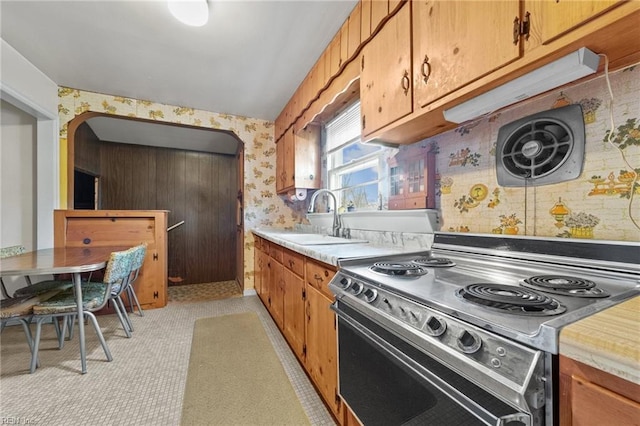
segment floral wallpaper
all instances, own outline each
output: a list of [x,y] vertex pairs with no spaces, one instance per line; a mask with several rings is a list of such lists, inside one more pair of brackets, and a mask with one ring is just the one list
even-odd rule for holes
[[[88,111],[112,114],[118,116],[136,117],[170,123],[180,123],[207,128],[233,131],[244,142],[244,289],[252,289],[254,272],[253,259],[254,238],[250,230],[256,227],[270,227],[289,228],[304,220],[304,205],[293,208],[291,203],[277,196],[275,192],[275,147],[273,122],[226,114],[210,112],[186,107],[169,105],[134,99],[84,91],[60,86],[59,91],[60,142],[61,170],[66,170],[67,140],[67,125],[74,117]],[[62,205],[66,205],[66,173],[61,173],[65,181],[61,182]]]
[[[640,241],[640,182],[638,178],[640,171],[640,67],[630,67],[609,75],[614,98],[612,111],[606,79],[602,76],[548,94],[543,97],[528,101],[504,111],[461,126],[451,131],[410,146],[406,149],[431,144],[436,148],[438,202],[442,215],[442,231],[523,235],[629,241]],[[581,104],[585,123],[586,139],[583,171],[577,179],[560,183],[533,187],[500,187],[496,175],[496,146],[498,131],[503,125],[529,115],[569,104]]]

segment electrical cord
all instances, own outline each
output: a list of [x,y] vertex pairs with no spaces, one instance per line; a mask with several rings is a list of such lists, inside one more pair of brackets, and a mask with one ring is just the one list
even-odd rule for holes
[[605,61],[604,74],[609,94],[609,112],[610,130],[606,141],[619,152],[623,161],[626,165],[634,174],[634,178],[631,183],[628,207],[628,214],[630,219],[636,228],[640,230],[640,226],[638,222],[633,216],[633,212],[632,207],[634,199],[635,189],[636,184],[638,181],[638,174],[635,168],[630,164],[623,151],[620,147],[613,143],[612,139],[613,137],[615,126],[613,110],[615,97],[614,96],[609,76],[609,62],[607,54],[599,54],[599,56],[603,57]]

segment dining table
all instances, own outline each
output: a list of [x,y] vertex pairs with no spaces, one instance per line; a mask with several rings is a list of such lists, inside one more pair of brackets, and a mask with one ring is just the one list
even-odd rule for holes
[[93,272],[105,268],[112,252],[125,250],[130,247],[121,247],[105,246],[103,247],[59,247],[35,250],[14,256],[0,259],[0,277],[11,276],[30,276],[67,274],[71,275],[74,287],[77,307],[78,328],[81,364],[81,374],[87,373],[84,321],[82,295],[82,273]]

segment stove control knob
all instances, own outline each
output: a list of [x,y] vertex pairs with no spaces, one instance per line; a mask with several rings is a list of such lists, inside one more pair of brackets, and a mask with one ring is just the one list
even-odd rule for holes
[[457,343],[459,348],[463,352],[467,354],[472,354],[478,351],[482,344],[482,340],[477,334],[467,330],[463,330],[459,335],[457,339]]
[[366,302],[371,303],[376,299],[377,295],[377,291],[374,289],[366,289],[363,293]]
[[352,280],[346,277],[342,277],[339,282],[343,289],[348,289],[352,284]]
[[364,286],[360,283],[356,282],[353,282],[352,286],[351,284],[351,291],[352,291],[354,295],[358,295],[363,292]]
[[435,316],[431,316],[427,319],[426,326],[426,330],[430,335],[435,336],[441,336],[446,330],[447,326],[445,321],[441,318],[436,318]]

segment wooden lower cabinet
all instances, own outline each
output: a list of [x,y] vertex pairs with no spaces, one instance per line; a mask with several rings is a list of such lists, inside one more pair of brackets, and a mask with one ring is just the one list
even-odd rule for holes
[[160,308],[166,306],[168,295],[168,263],[167,230],[168,211],[162,210],[55,210],[53,218],[54,222],[54,247],[98,247],[113,246],[132,247],[141,243],[147,243],[147,252],[139,276],[134,285],[137,297],[143,309]]
[[306,369],[327,405],[336,417],[340,420],[342,404],[337,392],[338,376],[337,363],[338,359],[337,344],[336,317],[329,307],[332,301],[313,286],[307,286],[306,321]]
[[303,278],[286,267],[284,270],[284,317],[283,332],[285,337],[299,360],[304,360],[305,342],[305,300],[306,292]]
[[335,274],[336,267],[316,261],[260,238],[256,243],[254,256],[255,268],[255,286],[256,292],[269,312],[323,399],[326,405],[340,424],[358,425],[353,420],[349,421],[343,410],[344,405],[338,395],[337,342],[336,317],[330,306],[334,297],[328,289],[328,284]]
[[269,294],[268,298],[269,308],[274,320],[280,329],[283,330],[284,318],[284,266],[275,259],[272,256],[269,261],[269,268],[270,272],[269,281]]
[[344,405],[344,426],[361,426],[362,424],[348,406]]
[[631,382],[566,357],[560,356],[560,426],[598,426],[605,425],[628,426],[640,424],[640,385]]

